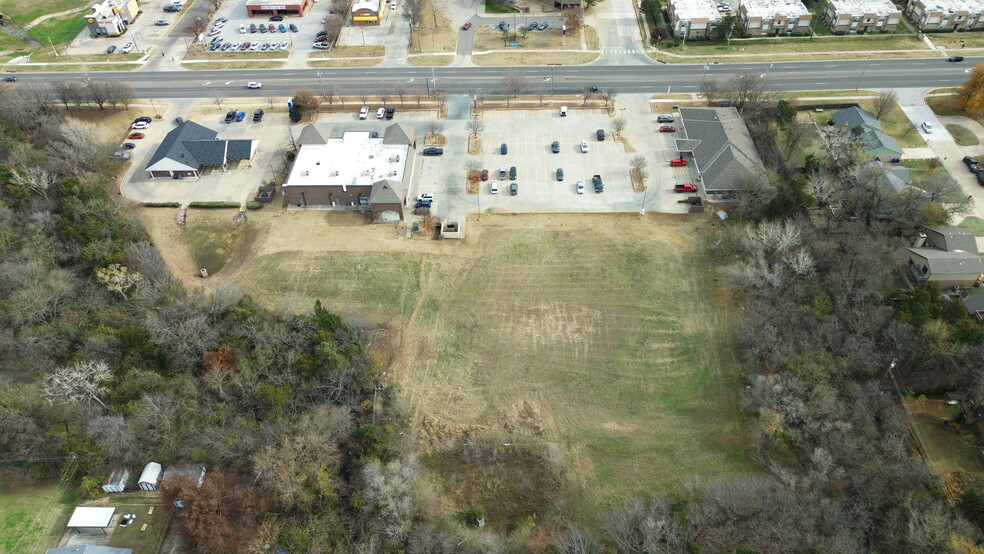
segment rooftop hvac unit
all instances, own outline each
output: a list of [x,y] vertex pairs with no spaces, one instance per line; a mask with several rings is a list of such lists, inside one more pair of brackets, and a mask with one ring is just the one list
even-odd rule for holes
[[339,173],[336,169],[336,171],[332,171],[329,176],[336,177],[340,174]]
[[309,176],[310,172],[306,170],[301,172],[301,176]]

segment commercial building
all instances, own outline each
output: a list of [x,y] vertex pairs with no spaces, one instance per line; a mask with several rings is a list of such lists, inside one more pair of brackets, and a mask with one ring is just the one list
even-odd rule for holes
[[812,14],[806,7],[801,0],[743,0],[739,7],[738,16],[748,34],[753,35],[798,35],[809,34],[812,21]]
[[718,108],[680,108],[678,135],[675,144],[681,158],[689,159],[699,176],[701,189],[707,194],[728,194],[745,188],[764,178],[764,166],[743,120],[734,107]]
[[956,30],[979,29],[984,28],[984,21],[981,16],[984,11],[984,0],[908,0],[905,10],[906,14],[915,25],[921,30]]
[[247,0],[246,5],[247,13],[249,17],[288,16],[293,16],[304,17],[310,10],[314,4],[313,0],[295,0],[290,3],[279,4],[269,2],[269,0]]
[[902,21],[902,12],[889,0],[829,0],[823,18],[832,32],[844,34],[860,34],[895,30]]
[[104,2],[91,6],[90,13],[83,16],[91,37],[116,37],[124,34],[139,12],[139,8],[136,0],[105,0]]
[[681,37],[696,37],[713,36],[720,22],[721,14],[714,0],[671,0],[668,9],[672,28],[675,35]]
[[380,10],[381,0],[355,0],[352,5],[351,10],[351,16],[352,24],[361,26],[376,25],[380,25]]
[[145,169],[151,178],[199,178],[206,167],[226,169],[231,162],[251,162],[260,141],[254,139],[220,140],[216,138],[218,133],[194,122],[185,121],[168,133],[152,157]]
[[402,206],[405,200],[406,183],[412,174],[413,158],[415,151],[413,137],[400,124],[393,124],[386,128],[382,137],[370,132],[344,132],[339,136],[331,136],[328,130],[311,124],[303,130],[298,141],[300,145],[292,170],[282,189],[290,207],[336,207],[369,211],[376,222],[403,220]]

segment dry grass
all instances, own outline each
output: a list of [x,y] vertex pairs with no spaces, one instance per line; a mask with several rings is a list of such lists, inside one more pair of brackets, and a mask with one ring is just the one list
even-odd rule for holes
[[426,53],[455,52],[457,45],[457,31],[451,24],[449,20],[439,14],[435,14],[431,0],[424,0],[422,10],[423,15],[411,37],[410,53]]
[[477,54],[472,56],[473,64],[480,66],[518,66],[555,64],[568,65],[581,65],[595,61],[601,54],[594,52],[533,52],[511,51],[509,52],[497,52],[486,54]]
[[[564,37],[559,30],[536,31],[527,33],[524,39],[520,33],[507,32],[507,39],[503,39],[503,33],[488,31],[489,26],[481,26],[475,32],[473,51],[478,52],[501,50],[513,51],[519,49],[542,50],[581,50],[581,37],[580,32],[573,32]],[[511,47],[506,44],[519,43],[520,47]],[[597,37],[595,32],[594,40],[596,43]]]
[[455,59],[455,57],[450,55],[423,55],[417,56],[409,55],[406,60],[409,65],[419,67],[442,66],[449,66]]
[[383,58],[369,58],[347,59],[313,59],[309,58],[308,65],[313,68],[332,67],[371,67],[377,65],[383,61]]
[[206,70],[250,69],[275,69],[283,66],[286,60],[280,61],[241,61],[192,63],[181,63],[182,69],[199,71]]
[[368,45],[366,46],[338,46],[328,51],[316,51],[309,55],[309,59],[330,58],[364,58],[381,57],[385,56],[386,51],[386,47],[382,45]]
[[358,251],[269,251],[260,243],[234,280],[255,297],[305,310],[319,297],[328,307],[356,320],[382,323],[399,335],[389,371],[401,381],[401,396],[423,445],[435,447],[469,429],[499,442],[555,445],[563,455],[565,471],[580,503],[579,515],[588,516],[609,501],[629,495],[677,489],[687,475],[754,471],[736,400],[737,379],[726,351],[729,303],[714,286],[707,261],[694,242],[706,220],[573,215],[483,216],[480,223],[469,219],[467,241],[380,240],[378,234],[392,232],[380,226],[354,228],[350,239],[341,240],[343,230],[317,223],[324,215],[296,214],[275,221],[284,227],[257,232],[287,249],[299,243],[324,250],[323,236],[331,236],[345,250],[358,244]]

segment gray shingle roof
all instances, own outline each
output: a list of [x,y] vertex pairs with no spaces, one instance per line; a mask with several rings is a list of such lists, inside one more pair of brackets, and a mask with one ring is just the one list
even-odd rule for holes
[[937,248],[948,251],[954,251],[959,250],[976,254],[978,253],[976,237],[968,231],[960,227],[948,225],[943,225],[927,229],[927,236],[928,242]]
[[676,141],[678,151],[693,151],[695,166],[702,176],[703,183],[707,191],[741,188],[761,177],[763,164],[757,153],[746,126],[735,108],[680,108],[681,134],[686,137]]
[[862,136],[862,147],[866,154],[873,155],[880,155],[893,154],[901,156],[904,152],[896,139],[879,131],[869,129],[864,132]]
[[[855,127],[860,126],[875,130],[882,130],[883,128],[873,114],[857,106],[844,109],[832,114],[831,119],[838,129],[849,131]],[[848,123],[845,130],[844,123]]]
[[969,314],[973,315],[978,312],[984,311],[984,294],[977,294],[979,295],[970,296],[962,300]]
[[971,252],[944,251],[934,248],[908,248],[910,252],[925,259],[930,269],[930,280],[957,280],[962,279],[973,280],[984,271],[984,262],[978,254]]
[[327,144],[327,140],[331,135],[329,126],[311,123],[303,128],[296,142],[297,145],[318,144]]
[[187,144],[203,141],[211,141],[216,138],[217,132],[190,121],[185,121],[167,134],[147,165],[151,166],[160,161],[167,158],[197,169],[201,165],[192,150],[196,146]]
[[412,145],[413,141],[413,133],[408,133],[406,128],[398,123],[394,123],[386,128],[384,132],[383,143],[385,145]]
[[404,193],[403,183],[391,180],[383,180],[373,183],[369,199],[370,204],[402,204]]
[[226,141],[228,145],[226,152],[226,158],[229,160],[246,160],[251,159],[253,152],[253,144],[257,141],[248,139],[236,139]]

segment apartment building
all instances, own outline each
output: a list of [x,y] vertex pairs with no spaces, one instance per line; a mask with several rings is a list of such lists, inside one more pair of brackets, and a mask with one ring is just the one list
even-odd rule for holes
[[809,34],[812,21],[812,15],[801,0],[744,0],[739,4],[738,17],[749,35],[796,35]]
[[720,22],[722,14],[714,0],[670,0],[669,7],[670,21],[675,35],[679,37],[698,37],[713,36]]
[[980,29],[984,28],[984,18],[980,17],[984,9],[984,0],[908,0],[905,10],[906,14],[910,19],[920,30],[953,30]]
[[890,0],[829,0],[824,15],[824,20],[833,32],[838,33],[858,34],[889,31],[895,30],[901,22],[902,14]]

